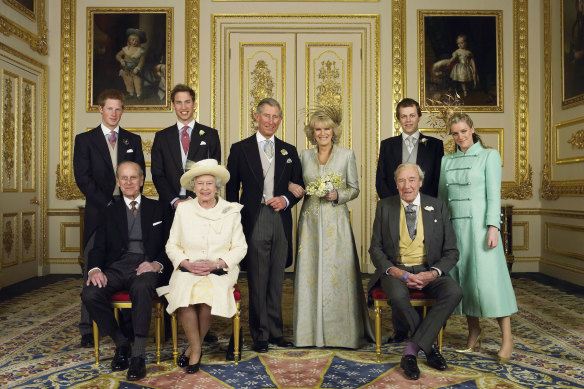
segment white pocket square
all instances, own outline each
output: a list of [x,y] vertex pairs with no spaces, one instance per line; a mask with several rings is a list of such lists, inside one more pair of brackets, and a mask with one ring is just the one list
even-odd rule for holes
[[126,153],[133,153],[134,152],[133,149],[127,149]]
[[286,161],[287,165],[288,164],[292,163],[292,161],[289,157]]
[[206,142],[205,141],[201,141],[200,144],[201,145],[206,145]]
[[162,223],[162,221],[158,221],[152,224],[152,226],[154,226],[158,225]]

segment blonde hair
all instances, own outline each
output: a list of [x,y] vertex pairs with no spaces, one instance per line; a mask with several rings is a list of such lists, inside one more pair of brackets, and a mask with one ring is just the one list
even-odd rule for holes
[[309,110],[310,114],[310,118],[308,123],[304,128],[305,134],[310,144],[315,145],[317,144],[314,134],[314,130],[317,126],[317,124],[322,128],[332,128],[333,132],[332,141],[333,144],[338,144],[342,135],[342,129],[340,125],[342,120],[342,113],[339,108],[324,106],[318,106]]

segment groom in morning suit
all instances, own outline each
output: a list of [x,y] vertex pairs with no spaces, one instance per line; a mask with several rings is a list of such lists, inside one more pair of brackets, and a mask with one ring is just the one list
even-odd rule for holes
[[[141,137],[118,126],[124,110],[124,97],[121,91],[110,89],[106,89],[98,97],[98,108],[101,115],[101,124],[92,130],[78,134],[75,138],[73,161],[74,176],[77,185],[86,198],[85,209],[83,246],[84,250],[83,256],[85,265],[85,278],[87,274],[87,262],[88,254],[93,246],[95,234],[100,218],[106,207],[120,192],[116,184],[115,171],[118,164],[124,161],[135,161],[144,171],[145,165]],[[91,320],[83,303],[81,309],[81,320],[79,324],[82,347],[93,347],[93,341]]]
[[[435,339],[451,314],[462,298],[462,289],[448,274],[458,261],[459,255],[456,243],[456,238],[445,203],[441,200],[419,193],[425,175],[417,164],[405,163],[398,166],[395,175],[399,195],[386,198],[378,201],[373,227],[373,232],[369,252],[376,271],[369,283],[369,290],[379,283],[387,295],[393,316],[406,325],[412,336],[404,351],[400,365],[408,379],[419,379],[420,373],[417,363],[417,355],[420,349],[424,351],[429,366],[438,370],[445,370],[448,365],[434,344]],[[409,290],[420,290],[437,301],[423,320],[410,302]]]
[[[228,201],[241,203],[244,207],[241,212],[243,229],[248,245],[246,260],[249,289],[249,318],[254,352],[268,352],[268,342],[281,347],[291,347],[292,343],[283,339],[281,303],[284,269],[292,264],[292,220],[291,209],[299,200],[288,189],[288,184],[292,182],[304,187],[300,161],[295,147],[275,137],[276,133],[282,120],[282,112],[280,104],[275,99],[265,98],[258,104],[255,116],[258,126],[257,132],[250,137],[232,145],[227,165],[231,178],[226,185],[226,197]],[[238,196],[242,185],[241,197]]]
[[151,154],[151,171],[153,182],[159,195],[160,201],[171,206],[174,211],[179,203],[189,198],[195,198],[194,193],[183,188],[180,183],[180,178],[185,172],[185,165],[187,160],[195,162],[211,158],[221,162],[221,152],[218,131],[195,121],[194,116],[196,105],[196,96],[193,89],[183,84],[177,84],[171,92],[171,99],[177,119],[176,124],[157,132],[154,139]]
[[[173,267],[166,255],[165,247],[170,228],[169,209],[158,202],[141,195],[140,190],[144,182],[144,175],[140,166],[134,162],[124,161],[117,167],[116,180],[122,193],[121,199],[111,204],[105,208],[95,236],[95,244],[88,256],[88,279],[82,294],[82,299],[102,334],[110,336],[116,345],[115,355],[111,363],[112,371],[128,370],[127,375],[128,380],[138,380],[146,376],[145,355],[145,343],[149,330],[152,311],[152,299],[156,286],[168,283]],[[130,341],[122,333],[116,321],[110,302],[111,297],[114,293],[123,290],[128,290],[132,304],[131,311],[134,336],[134,346],[130,349]]]

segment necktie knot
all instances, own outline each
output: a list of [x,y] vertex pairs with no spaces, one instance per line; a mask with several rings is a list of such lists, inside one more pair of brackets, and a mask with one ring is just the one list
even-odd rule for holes
[[130,202],[131,208],[131,212],[134,218],[137,216],[138,209],[137,208],[137,201],[134,200]]

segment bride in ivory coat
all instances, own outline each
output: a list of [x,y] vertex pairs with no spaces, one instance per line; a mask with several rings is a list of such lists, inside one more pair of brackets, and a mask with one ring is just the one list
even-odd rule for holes
[[[309,142],[318,146],[301,152],[300,159],[302,164],[303,176],[308,192],[304,199],[298,222],[298,240],[294,290],[294,317],[293,322],[295,347],[317,346],[357,348],[364,343],[365,333],[373,338],[366,306],[357,253],[348,210],[346,203],[359,195],[358,174],[354,152],[339,146],[341,114],[338,110],[328,107],[318,107],[312,114],[305,130]],[[325,177],[336,177],[336,184],[330,184],[327,193],[311,194],[310,183],[315,183]],[[291,185],[297,198],[305,194],[302,188]]]

